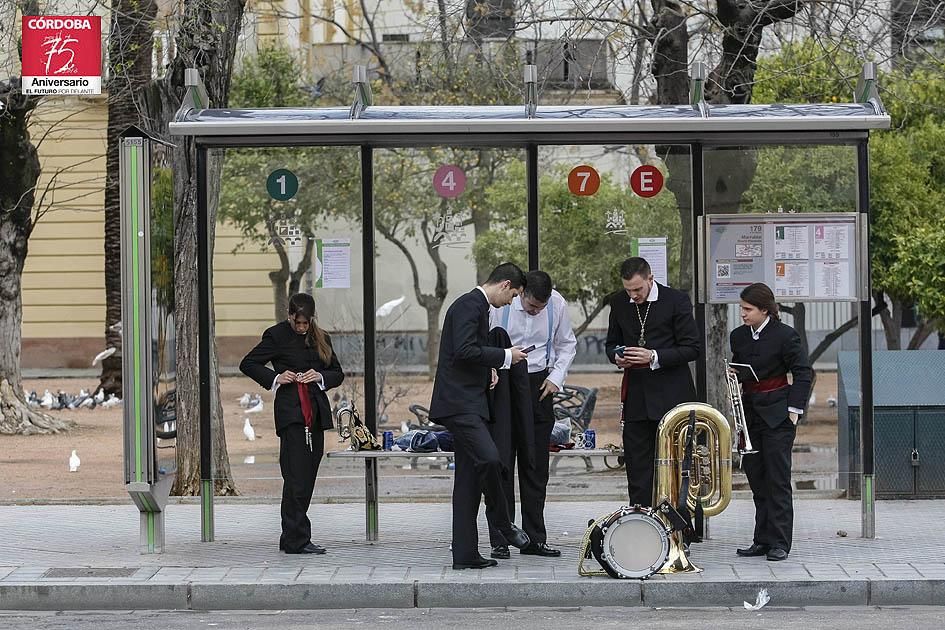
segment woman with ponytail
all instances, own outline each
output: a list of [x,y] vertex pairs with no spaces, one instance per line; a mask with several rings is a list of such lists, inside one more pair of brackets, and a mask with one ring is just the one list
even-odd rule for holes
[[321,458],[324,453],[324,431],[333,427],[331,411],[326,391],[340,385],[345,376],[332,348],[329,336],[317,325],[314,298],[310,295],[300,292],[289,299],[288,318],[266,330],[259,344],[249,352],[240,364],[240,370],[263,387],[275,393],[274,412],[276,432],[280,440],[280,466],[283,479],[280,549],[291,554],[324,554],[326,549],[311,542],[311,524],[307,515]]

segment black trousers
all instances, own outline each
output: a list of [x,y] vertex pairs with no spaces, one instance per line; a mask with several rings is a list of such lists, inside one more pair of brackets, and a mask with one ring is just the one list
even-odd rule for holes
[[472,414],[460,414],[436,420],[452,432],[454,441],[455,472],[452,499],[452,555],[454,563],[472,562],[479,559],[477,518],[482,497],[484,494],[487,507],[494,515],[496,527],[502,532],[510,534],[510,515],[502,481],[503,467],[498,450],[483,418]]
[[318,468],[324,452],[324,431],[319,428],[313,428],[311,452],[305,441],[303,424],[292,424],[279,431],[280,445],[279,463],[283,480],[283,489],[281,507],[281,519],[282,533],[280,539],[280,549],[295,551],[302,548],[311,541],[311,523],[307,515],[314,489]]
[[[522,527],[533,543],[547,543],[547,534],[543,515],[546,498],[546,490],[549,477],[549,450],[550,438],[554,423],[553,402],[551,394],[540,401],[541,387],[548,375],[548,370],[529,374],[530,389],[532,397],[534,415],[533,436],[534,467],[528,467],[522,436],[512,427],[511,441],[512,447],[510,460],[505,462],[506,472],[503,479],[509,515],[514,520],[515,508],[514,475],[517,461],[522,520]],[[486,515],[489,522],[490,543],[493,547],[508,544],[504,536],[493,524],[492,509],[487,509]]]
[[660,422],[648,420],[625,421],[622,435],[628,485],[629,501],[631,505],[651,506],[653,501],[654,487],[654,474],[657,430]]
[[790,552],[792,544],[793,516],[793,505],[791,480],[792,450],[797,428],[788,418],[773,428],[760,418],[754,417],[749,420],[748,430],[752,445],[758,452],[743,457],[743,467],[753,494],[755,513],[754,543],[783,549]]

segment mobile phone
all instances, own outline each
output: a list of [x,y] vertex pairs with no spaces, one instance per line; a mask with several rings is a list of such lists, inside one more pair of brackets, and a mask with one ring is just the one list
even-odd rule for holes
[[623,356],[625,349],[626,351],[626,346],[620,345],[615,348],[615,356]]
[[537,347],[534,344],[522,350],[526,354],[532,351]]

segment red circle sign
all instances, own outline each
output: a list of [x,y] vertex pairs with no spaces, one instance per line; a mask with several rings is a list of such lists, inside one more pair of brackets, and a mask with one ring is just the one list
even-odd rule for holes
[[572,169],[568,176],[568,187],[571,193],[577,196],[592,196],[598,191],[600,184],[600,177],[598,172],[592,166],[586,165],[581,165]]
[[660,193],[663,187],[664,181],[662,173],[657,167],[650,165],[642,165],[635,169],[630,176],[630,185],[635,194],[644,198],[650,198]]
[[466,177],[463,171],[459,166],[453,165],[441,165],[436,171],[433,178],[433,186],[438,195],[445,198],[455,198],[461,195],[464,191],[466,183]]

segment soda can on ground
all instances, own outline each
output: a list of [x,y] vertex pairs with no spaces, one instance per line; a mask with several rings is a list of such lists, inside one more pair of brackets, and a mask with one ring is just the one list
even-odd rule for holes
[[392,450],[393,442],[393,431],[388,430],[383,432],[383,450],[388,451]]
[[587,429],[584,433],[584,448],[588,450],[596,449],[596,431]]

